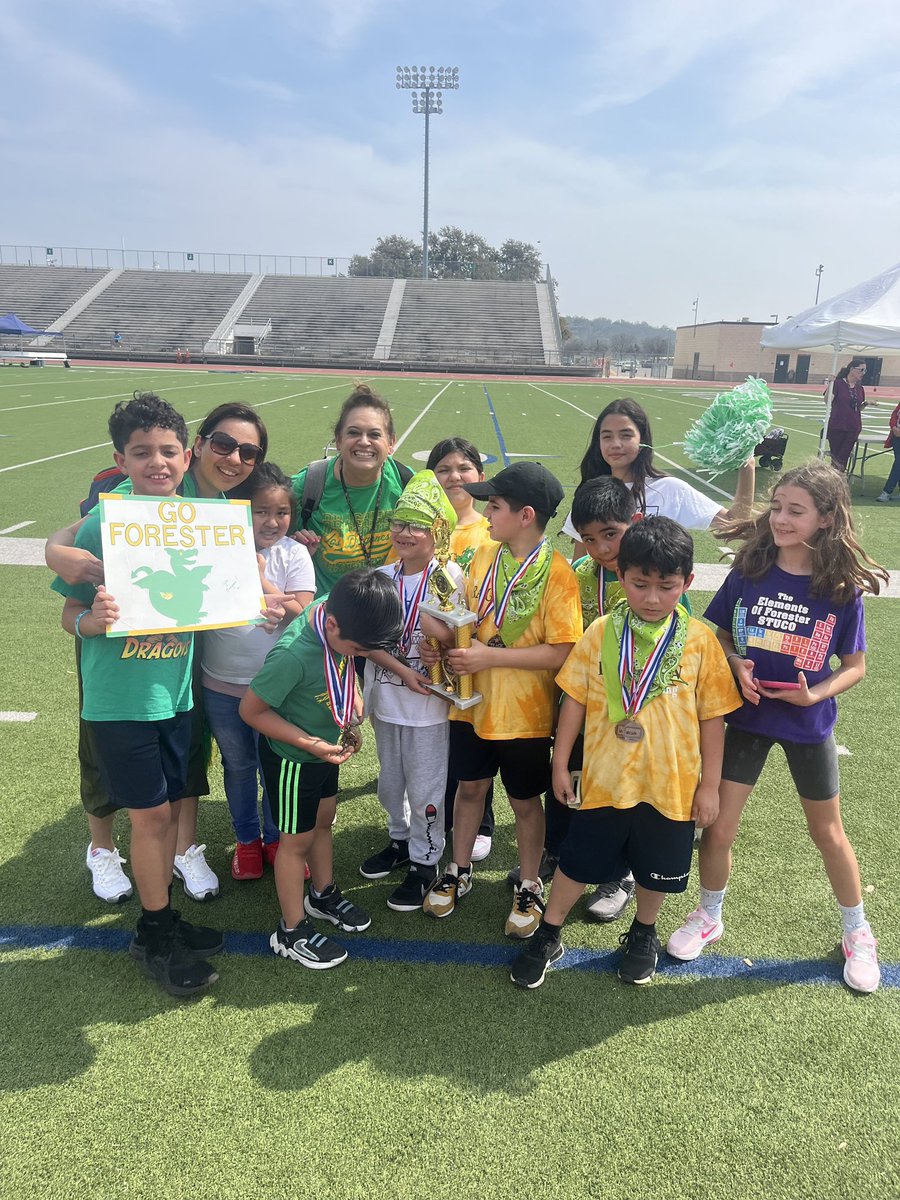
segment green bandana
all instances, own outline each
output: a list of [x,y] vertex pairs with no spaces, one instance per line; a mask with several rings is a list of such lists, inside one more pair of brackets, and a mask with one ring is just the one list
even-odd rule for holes
[[[666,631],[668,619],[652,623],[644,622],[629,607],[626,599],[615,603],[603,632],[600,657],[607,697],[609,718],[613,724],[623,720],[626,715],[623,703],[619,670],[619,656],[625,621],[628,620],[634,639],[635,666],[640,671],[646,663],[657,643]],[[643,704],[648,704],[678,680],[678,670],[686,639],[690,617],[680,602],[675,609],[676,625],[675,635],[664,655],[658,672]],[[626,685],[632,686],[632,679],[626,678]]]
[[[504,645],[508,647],[514,644],[525,630],[539,607],[548,579],[554,551],[545,537],[539,545],[537,556],[516,584],[509,596],[499,633]],[[492,615],[496,624],[498,616],[497,610],[507,592],[507,586],[522,566],[507,546],[503,544],[480,585],[478,612],[486,617],[487,605],[494,604]],[[494,576],[495,563],[498,565],[496,580],[496,594],[492,592],[491,581]]]
[[585,629],[601,614],[598,602],[598,589],[602,589],[601,593],[603,600],[603,613],[608,612],[623,596],[622,588],[615,573],[597,564],[588,556],[583,556],[572,566],[578,581]]
[[392,516],[392,520],[415,523],[433,529],[438,520],[443,519],[448,527],[448,533],[453,531],[457,522],[456,513],[445,492],[432,471],[424,469],[411,477],[398,500]]

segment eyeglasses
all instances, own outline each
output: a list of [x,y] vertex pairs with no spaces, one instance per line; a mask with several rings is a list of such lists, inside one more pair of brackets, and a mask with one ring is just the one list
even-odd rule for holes
[[391,521],[389,526],[392,533],[399,534],[407,531],[411,534],[425,534],[431,532],[431,527],[413,522],[397,521]]
[[202,435],[202,440],[208,441],[214,453],[220,456],[225,457],[232,455],[236,449],[239,453],[241,462],[248,465],[255,465],[263,456],[263,451],[261,447],[252,443],[239,443],[231,436],[221,431],[217,431],[209,435]]

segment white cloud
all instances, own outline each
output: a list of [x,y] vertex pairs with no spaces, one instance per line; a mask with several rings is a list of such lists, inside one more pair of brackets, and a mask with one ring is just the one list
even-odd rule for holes
[[235,90],[256,94],[266,99],[285,104],[297,103],[298,95],[293,89],[272,80],[261,79],[250,76],[229,76],[217,75],[213,77],[219,82]]

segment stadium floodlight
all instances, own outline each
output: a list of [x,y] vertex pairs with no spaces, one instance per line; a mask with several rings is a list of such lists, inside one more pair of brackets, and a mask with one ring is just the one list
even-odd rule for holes
[[422,277],[428,279],[428,225],[429,201],[429,116],[442,114],[443,91],[459,90],[459,67],[405,67],[397,66],[396,71],[396,89],[412,91],[412,112],[425,117],[424,177],[423,232]]

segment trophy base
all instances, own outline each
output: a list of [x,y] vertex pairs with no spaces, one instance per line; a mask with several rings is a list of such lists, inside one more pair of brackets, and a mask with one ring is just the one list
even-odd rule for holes
[[476,614],[463,607],[454,607],[445,612],[438,604],[424,600],[419,606],[419,611],[427,613],[454,629],[458,629],[475,623],[477,619]]
[[482,694],[474,692],[470,698],[462,699],[456,695],[455,691],[448,691],[444,685],[427,683],[425,684],[433,693],[459,709],[464,710],[473,707],[482,701]]

